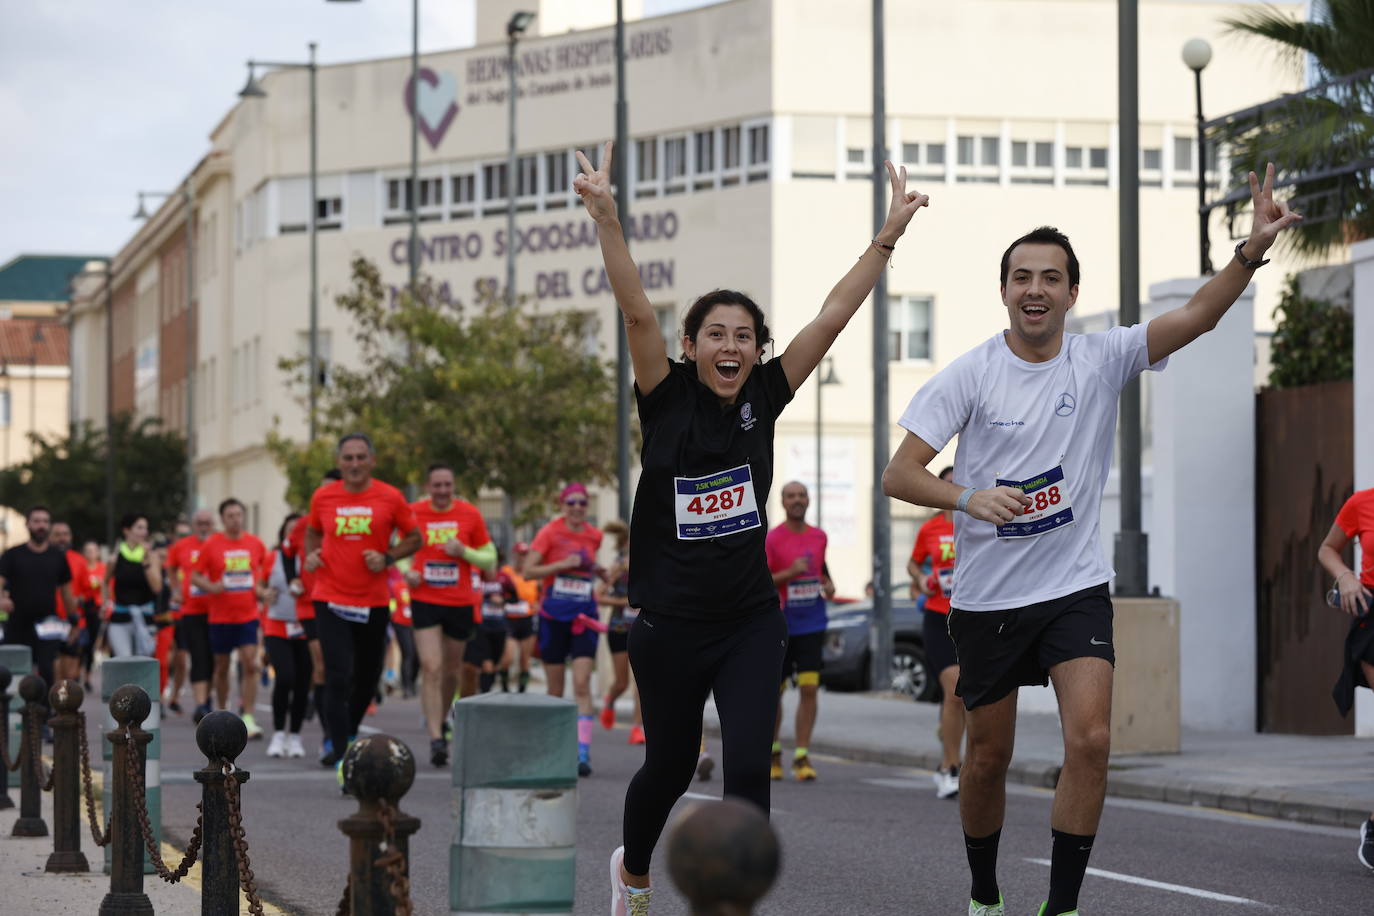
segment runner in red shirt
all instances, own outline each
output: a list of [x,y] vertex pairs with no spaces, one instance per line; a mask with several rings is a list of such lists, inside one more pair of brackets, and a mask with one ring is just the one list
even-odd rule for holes
[[[914,589],[926,596],[923,624],[925,653],[930,671],[936,675],[943,691],[940,725],[943,758],[941,766],[934,775],[938,798],[951,798],[958,794],[965,712],[963,704],[956,693],[959,671],[955,649],[947,631],[956,557],[952,510],[941,510],[929,519],[919,530],[907,568]],[[941,480],[952,481],[954,468],[946,467],[939,475]],[[922,565],[928,561],[932,569],[929,577],[923,573]]]
[[[1317,556],[1319,563],[1336,580],[1332,589],[1338,592],[1340,609],[1354,618],[1344,651],[1345,665],[1333,694],[1343,715],[1348,713],[1358,686],[1374,688],[1374,617],[1369,614],[1374,602],[1374,488],[1356,491],[1342,506],[1330,531],[1319,548]],[[1358,859],[1366,867],[1374,871],[1374,812],[1361,826]],[[1362,554],[1361,569],[1358,574],[1345,564],[1342,555],[1352,540],[1358,540]]]
[[496,550],[481,514],[473,504],[454,497],[454,472],[448,464],[434,463],[426,471],[427,498],[410,505],[424,540],[405,575],[412,603],[413,634],[422,672],[421,701],[431,741],[431,763],[435,766],[447,765],[449,752],[443,733],[445,714],[456,692],[465,648],[478,620],[481,597],[472,587],[473,569],[492,571],[496,564]]
[[[323,723],[324,693],[324,663],[316,626],[315,613],[312,591],[316,577],[314,573],[305,569],[304,558],[305,533],[308,527],[308,518],[302,514],[291,528],[283,552],[295,561],[296,576],[289,584],[289,589],[296,599],[297,618],[304,630],[308,641],[311,663],[311,691],[313,707]],[[343,478],[338,468],[331,468],[325,473],[321,482],[321,487]],[[320,756],[327,756],[330,752],[327,735]]]
[[245,506],[232,497],[220,503],[219,512],[224,530],[211,536],[202,545],[192,583],[204,592],[208,610],[209,638],[214,660],[213,681],[220,708],[228,708],[230,657],[237,651],[240,668],[240,714],[251,738],[260,738],[263,734],[253,715],[258,688],[259,652],[258,602],[265,594],[266,547],[255,535],[244,531]]
[[605,573],[595,564],[603,532],[586,522],[589,497],[584,485],[571,482],[559,496],[563,514],[545,525],[534,538],[524,571],[530,579],[544,579],[539,642],[550,696],[563,697],[565,664],[572,657],[574,694],[578,707],[579,776],[590,776],[590,744],[595,713],[590,691],[590,680],[599,639],[598,629],[587,624],[600,621],[592,581]]
[[[341,438],[335,455],[343,480],[319,488],[312,497],[305,540],[305,570],[318,573],[312,593],[326,676],[324,724],[332,746],[321,765],[336,766],[359,727],[376,687],[384,661],[389,605],[386,568],[397,560],[414,554],[423,541],[412,511],[399,490],[372,477],[376,456],[369,436],[355,432]],[[393,534],[400,539],[391,545]]]
[[90,675],[93,667],[96,644],[101,634],[101,609],[104,599],[104,582],[106,571],[106,565],[101,556],[101,548],[98,542],[89,539],[83,545],[82,551],[88,571],[88,580],[85,593],[89,600],[82,602],[87,634],[80,662],[81,675],[86,692],[90,693],[93,686],[90,681]]
[[65,620],[70,628],[67,638],[59,644],[54,673],[55,680],[78,679],[80,672],[80,661],[83,645],[90,637],[85,628],[86,624],[83,606],[90,594],[89,573],[84,555],[72,549],[72,530],[68,523],[60,521],[53,523],[50,537],[54,547],[65,552],[71,574],[71,593],[76,602],[74,606],[67,607],[60,588],[57,593],[58,614]]
[[210,647],[206,597],[192,582],[203,544],[214,532],[213,514],[207,509],[198,509],[191,518],[191,534],[176,541],[169,550],[169,570],[173,578],[173,588],[181,595],[181,613],[176,623],[179,644],[187,651],[190,661],[190,679],[195,707],[192,720],[197,724],[212,710],[209,701],[210,680],[213,670],[213,654]]
[[403,572],[394,566],[388,570],[388,586],[391,597],[390,633],[394,641],[395,653],[388,656],[385,678],[388,695],[394,690],[395,682],[399,680],[403,700],[416,694],[416,681],[419,668],[418,657],[416,653],[411,594]]

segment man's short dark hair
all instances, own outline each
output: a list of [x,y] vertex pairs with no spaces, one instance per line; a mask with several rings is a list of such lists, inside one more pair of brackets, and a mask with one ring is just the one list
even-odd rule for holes
[[49,514],[51,521],[52,512],[48,506],[40,504],[36,504],[28,508],[25,514],[25,518],[26,522],[30,520],[35,513],[42,512]]
[[448,471],[456,476],[456,473],[451,465],[442,461],[437,461],[432,463],[427,467],[425,477],[427,482],[435,471],[444,470]]
[[362,432],[352,432],[342,436],[339,440],[336,449],[336,453],[340,452],[346,443],[350,441],[362,441],[367,447],[369,454],[375,454],[375,450],[372,441],[368,435]]
[[231,496],[220,503],[218,509],[218,513],[222,518],[228,507],[237,506],[244,510],[246,515],[246,507],[241,501]]
[[1070,286],[1078,286],[1080,279],[1080,269],[1079,262],[1067,236],[1054,227],[1048,226],[1040,226],[1011,243],[1002,256],[1000,272],[1000,283],[1004,288],[1008,278],[1010,257],[1014,249],[1023,244],[1051,244],[1059,246],[1066,254]]

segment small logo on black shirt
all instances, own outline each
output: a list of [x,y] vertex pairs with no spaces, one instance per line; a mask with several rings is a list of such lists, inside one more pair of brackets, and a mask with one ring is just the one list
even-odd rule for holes
[[740,409],[741,428],[746,431],[752,429],[756,422],[753,416],[751,402],[745,402]]

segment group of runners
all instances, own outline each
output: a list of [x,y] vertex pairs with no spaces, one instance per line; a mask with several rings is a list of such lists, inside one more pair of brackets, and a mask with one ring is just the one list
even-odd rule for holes
[[[564,694],[570,665],[580,772],[588,775],[595,709],[590,677],[600,630],[608,628],[617,677],[601,707],[602,725],[614,724],[614,702],[633,674],[638,693],[635,737],[645,740],[644,762],[626,788],[622,845],[610,855],[611,916],[644,916],[651,908],[650,860],[669,814],[701,767],[703,707],[713,695],[720,717],[725,793],[769,810],[771,780],[782,777],[779,688],[794,676],[800,691],[792,769],[799,781],[816,778],[807,748],[814,725],[826,596],[833,590],[824,561],[825,535],[805,522],[807,490],[791,482],[780,492],[786,519],[770,532],[765,509],[772,485],[774,431],[778,417],[862,305],[927,196],[907,189],[905,172],[887,164],[892,194],[886,222],[788,345],[776,353],[762,308],[744,293],[718,288],[696,300],[683,316],[681,361],[672,361],[623,236],[610,183],[612,148],[607,143],[598,169],[581,153],[574,186],[596,226],[605,269],[626,326],[643,438],[639,479],[630,526],[611,528],[617,555],[609,568],[600,564],[603,533],[587,521],[588,491],[572,483],[559,494],[559,515],[532,538],[520,575],[503,564],[476,509],[453,496],[453,472],[441,463],[428,469],[426,500],[410,505],[396,488],[372,478],[373,448],[363,433],[344,436],[337,452],[340,479],[326,482],[271,556],[233,523],[234,500],[221,505],[222,533],[201,541],[186,597],[233,607],[233,619],[209,617],[209,642],[217,658],[248,644],[248,593],[255,591],[286,638],[319,646],[275,653],[301,693],[307,664],[318,682],[331,764],[356,734],[381,673],[392,611],[389,569],[409,557],[405,581],[423,681],[421,695],[436,763],[447,754],[443,730],[455,661],[501,606],[509,635],[517,637],[506,609],[534,607],[527,580],[540,580],[538,639],[550,693]],[[1105,797],[1114,657],[1110,568],[1100,549],[1098,509],[1111,462],[1119,392],[1141,372],[1164,370],[1169,356],[1215,326],[1242,292],[1281,231],[1301,217],[1273,198],[1273,166],[1261,180],[1252,173],[1253,225],[1231,260],[1184,305],[1144,323],[1093,334],[1066,334],[1065,318],[1079,296],[1080,267],[1067,236],[1043,226],[1013,241],[1001,255],[999,290],[1009,326],[957,359],[917,390],[899,421],[906,433],[881,479],[885,494],[938,512],[919,535],[908,571],[927,600],[927,648],[946,696],[940,717],[945,759],[935,780],[939,795],[958,796],[970,877],[969,916],[1005,913],[997,866],[1019,686],[1054,684],[1063,731],[1064,761],[1051,813],[1051,878],[1040,916],[1074,916]],[[1319,558],[1336,580],[1340,606],[1357,619],[1350,640],[1349,686],[1374,684],[1374,629],[1363,623],[1374,581],[1374,542],[1359,573],[1346,567],[1339,554],[1349,540],[1374,530],[1374,492],[1364,491],[1342,510]],[[121,547],[112,580],[156,587],[157,564]],[[0,572],[14,597],[25,574],[6,553]],[[935,475],[929,466],[957,436],[954,465]],[[69,570],[48,581],[70,603]],[[614,608],[609,628],[600,621],[599,604]],[[496,674],[483,662],[478,689]]]

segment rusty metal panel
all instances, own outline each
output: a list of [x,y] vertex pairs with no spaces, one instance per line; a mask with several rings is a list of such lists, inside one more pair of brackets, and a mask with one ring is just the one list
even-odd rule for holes
[[1324,603],[1327,576],[1316,561],[1317,549],[1334,522],[1338,510],[1353,491],[1353,383],[1346,381],[1260,392],[1257,396],[1257,548],[1258,726],[1262,732],[1322,735],[1353,735],[1353,717],[1341,719],[1329,694],[1339,672],[1348,619]]

